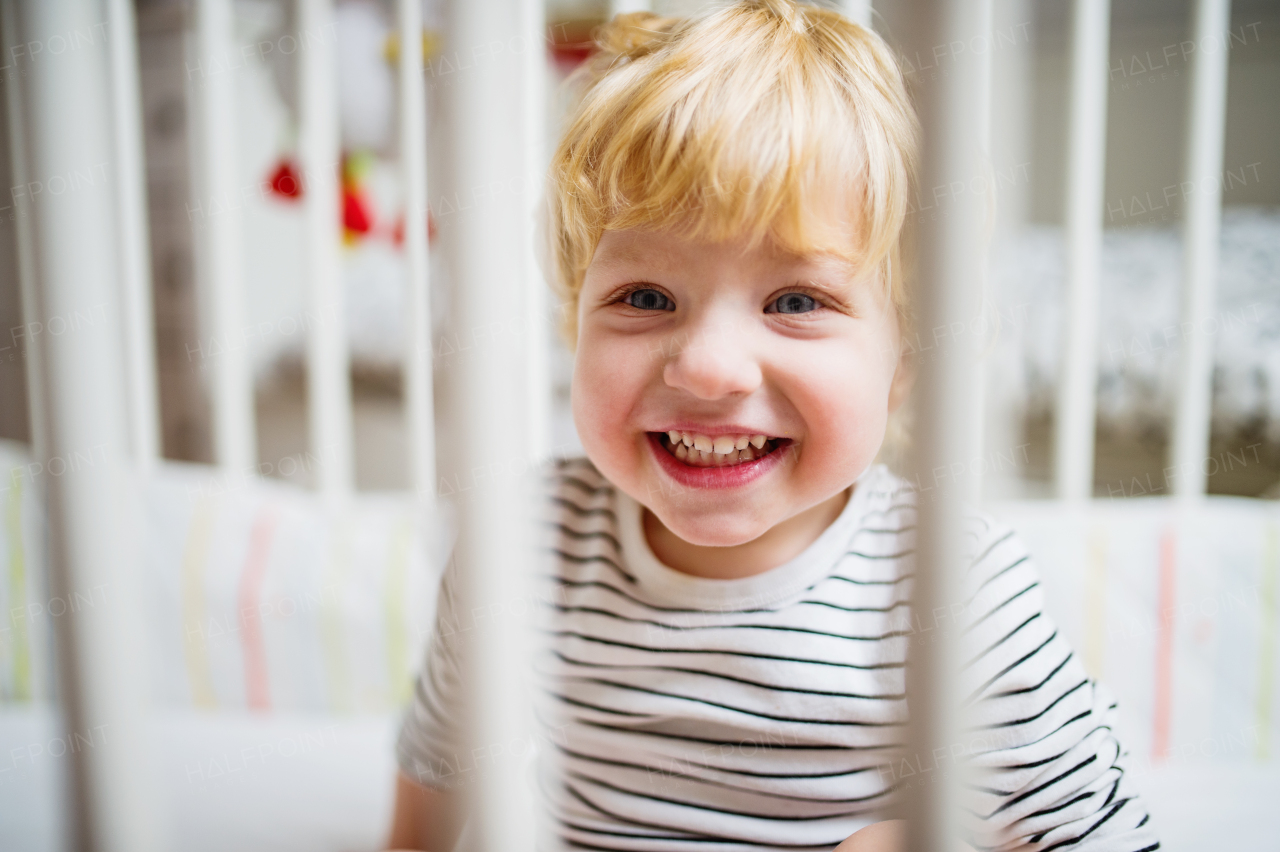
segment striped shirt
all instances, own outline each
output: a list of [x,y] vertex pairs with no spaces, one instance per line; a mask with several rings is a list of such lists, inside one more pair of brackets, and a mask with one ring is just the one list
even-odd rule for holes
[[[909,611],[915,511],[915,491],[881,465],[862,475],[840,516],[805,551],[784,565],[746,579],[716,580],[690,576],[661,564],[646,543],[639,504],[612,487],[586,459],[560,463],[549,493],[550,573],[539,596],[549,613],[540,663],[541,784],[549,812],[568,848],[620,850],[828,850],[869,823],[893,817],[898,791],[947,764],[904,755],[905,659],[912,638],[928,639]],[[963,681],[971,713],[957,759],[967,762],[968,841],[979,848],[1148,852],[1159,845],[1121,764],[1124,753],[1113,731],[1117,707],[1105,688],[1091,680],[1045,612],[1035,566],[1016,534],[989,518],[975,515],[967,523],[972,556],[966,578]],[[397,745],[400,769],[427,786],[448,787],[467,780],[467,760],[459,758],[461,673],[447,626],[455,622],[450,570],[445,573],[437,624]]]

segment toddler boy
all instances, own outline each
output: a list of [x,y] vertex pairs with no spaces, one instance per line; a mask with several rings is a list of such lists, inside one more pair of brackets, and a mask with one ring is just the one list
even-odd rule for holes
[[[550,487],[553,569],[542,591],[554,610],[545,673],[548,699],[564,724],[542,744],[556,751],[562,773],[542,793],[567,847],[612,850],[893,849],[901,841],[885,826],[908,768],[902,755],[914,519],[913,489],[875,460],[910,383],[902,339],[911,318],[899,251],[918,129],[900,71],[879,37],[831,12],[785,0],[745,0],[687,21],[627,15],[603,29],[600,52],[584,71],[582,100],[552,161],[549,225],[558,285],[574,308],[567,333],[575,348],[572,411],[587,457],[561,463]],[[1147,851],[1159,847],[1123,771],[1111,697],[1090,679],[1043,611],[1035,569],[1014,532],[988,519],[973,519],[965,675],[979,730],[966,752],[980,782],[967,803],[976,816],[968,841],[981,849]],[[450,785],[440,770],[459,749],[460,679],[454,649],[436,634],[399,739],[400,795],[392,843],[445,851],[453,830],[433,821]],[[448,573],[439,618],[452,620]]]

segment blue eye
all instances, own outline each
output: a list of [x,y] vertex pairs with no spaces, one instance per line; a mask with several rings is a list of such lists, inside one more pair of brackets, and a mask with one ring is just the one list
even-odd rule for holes
[[669,311],[674,310],[674,304],[666,295],[655,289],[645,288],[632,291],[625,296],[624,303],[641,310],[652,311]]
[[791,314],[796,314],[810,312],[816,310],[819,306],[816,300],[803,293],[794,292],[781,295],[771,306],[776,313]]

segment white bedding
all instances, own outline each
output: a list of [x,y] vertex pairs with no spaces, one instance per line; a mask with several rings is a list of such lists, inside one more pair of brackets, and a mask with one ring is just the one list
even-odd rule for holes
[[[180,711],[163,714],[154,727],[162,793],[158,796],[170,849],[180,852],[371,852],[384,841],[392,803],[394,719],[386,716],[349,719],[309,716],[261,717],[230,713],[208,714]],[[1199,852],[1228,848],[1235,852],[1274,852],[1280,845],[1280,774],[1273,766],[1177,764],[1159,769],[1139,769],[1133,774],[1160,830],[1162,848],[1174,852]],[[62,815],[56,808],[58,762],[46,759],[8,776],[0,771],[0,848],[24,852],[56,852]],[[54,716],[47,706],[0,711],[0,755],[57,737]],[[253,757],[269,749],[286,749],[291,742],[300,750],[289,757],[270,751],[261,761]],[[225,767],[225,774],[203,779],[199,776]]]
[[[1184,334],[1179,317],[1181,242],[1179,231],[1165,227],[1105,231],[1102,253],[1097,347],[1099,374],[1098,418],[1102,425],[1132,434],[1168,427],[1176,389],[1178,345]],[[1280,209],[1227,208],[1223,215],[1216,311],[1196,322],[1211,335],[1215,361],[1213,412],[1215,431],[1230,433],[1260,428],[1271,443],[1280,442]],[[990,386],[1010,412],[1050,414],[1060,357],[1065,258],[1060,228],[1027,228],[993,248],[990,292],[1000,320],[997,341],[989,359],[995,379]]]
[[[390,823],[395,767],[392,751],[396,717],[388,714],[354,717],[294,714],[263,716],[242,713],[171,710],[158,713],[152,724],[152,759],[156,770],[154,798],[168,848],[179,852],[369,852],[380,848]],[[61,812],[59,790],[66,759],[51,756],[64,732],[53,706],[45,703],[0,709],[0,849],[16,852],[59,852],[65,815]]]
[[[148,605],[156,702],[152,744],[158,781],[156,803],[175,851],[354,852],[378,848],[390,809],[395,721],[430,615],[435,566],[407,500],[389,495],[362,499],[340,511],[291,486],[245,482],[214,491],[207,468],[164,465],[148,488]],[[1094,500],[1074,510],[1052,501],[1011,502],[993,507],[1024,536],[1041,567],[1048,606],[1089,670],[1103,679],[1121,700],[1124,743],[1169,850],[1276,850],[1280,829],[1280,610],[1280,503],[1215,497],[1186,514],[1170,499]],[[52,711],[50,682],[39,676],[20,690],[20,671],[43,672],[48,658],[49,597],[41,590],[43,527],[36,487],[0,492],[6,511],[0,539],[0,612],[45,612],[32,622],[26,646],[15,641],[14,619],[0,640],[0,850],[56,850],[65,731]],[[27,463],[21,447],[0,442],[0,471]],[[235,616],[248,595],[261,630],[249,637]]]

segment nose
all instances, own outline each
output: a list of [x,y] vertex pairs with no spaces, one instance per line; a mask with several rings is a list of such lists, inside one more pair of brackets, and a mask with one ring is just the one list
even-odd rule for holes
[[665,383],[670,387],[683,390],[702,400],[716,400],[749,394],[759,388],[762,381],[762,369],[741,333],[727,327],[713,329],[705,327],[685,338],[674,342],[673,351],[664,367],[663,376]]

